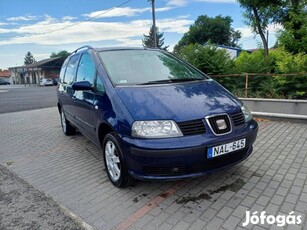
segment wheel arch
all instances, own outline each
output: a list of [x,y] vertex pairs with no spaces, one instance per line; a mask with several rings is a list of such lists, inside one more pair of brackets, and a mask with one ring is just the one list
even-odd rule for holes
[[108,133],[115,132],[111,125],[110,125],[106,123],[102,123],[99,125],[98,132],[98,138],[101,146],[102,146],[104,138]]
[[57,103],[57,105],[59,113],[61,113],[61,104],[59,103]]

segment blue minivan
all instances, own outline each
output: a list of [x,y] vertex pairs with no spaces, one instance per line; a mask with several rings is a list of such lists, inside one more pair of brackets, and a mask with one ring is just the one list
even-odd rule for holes
[[67,135],[73,135],[77,130],[97,145],[102,147],[105,167],[109,178],[113,185],[119,187],[126,187],[136,179],[149,179],[172,180],[199,176],[237,164],[248,157],[252,152],[259,126],[242,102],[215,81],[194,67],[163,50],[142,48],[101,48],[97,49],[87,46],[77,49],[64,62],[61,70],[57,93],[58,97],[58,108],[60,115],[63,132]]

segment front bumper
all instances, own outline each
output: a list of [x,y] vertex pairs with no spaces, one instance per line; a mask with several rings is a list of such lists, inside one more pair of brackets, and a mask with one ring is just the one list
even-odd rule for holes
[[[178,138],[158,139],[142,139],[122,138],[125,155],[125,160],[127,164],[129,173],[134,177],[139,179],[162,180],[173,180],[201,176],[236,164],[244,160],[252,153],[253,147],[258,131],[258,123],[252,120],[249,124],[234,131],[230,134],[218,137],[209,133],[200,135],[186,136]],[[236,151],[210,159],[207,158],[207,149],[210,147],[232,142],[246,137],[246,145],[244,149]]]

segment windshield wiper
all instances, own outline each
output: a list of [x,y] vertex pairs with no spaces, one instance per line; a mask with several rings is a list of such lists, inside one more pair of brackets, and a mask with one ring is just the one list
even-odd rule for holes
[[177,82],[181,82],[194,81],[205,80],[205,78],[180,78],[182,79],[178,78],[174,78],[172,79],[168,79],[160,80],[150,81],[143,83],[138,84],[140,85],[144,85],[159,84],[164,84]]

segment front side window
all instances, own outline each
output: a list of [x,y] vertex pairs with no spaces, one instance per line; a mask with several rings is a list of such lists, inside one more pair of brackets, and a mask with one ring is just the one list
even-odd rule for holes
[[81,58],[79,63],[77,73],[77,77],[76,81],[87,81],[91,83],[93,86],[96,70],[95,65],[89,53],[84,53]]
[[79,55],[75,55],[70,58],[68,63],[67,66],[64,79],[63,83],[70,84],[72,84],[74,79],[76,68],[79,57]]
[[100,93],[104,93],[105,91],[105,89],[102,81],[100,77],[98,76],[97,75],[96,86],[96,91]]
[[112,81],[115,85],[136,84],[144,84],[154,82],[171,81],[200,80],[205,79],[205,76],[190,66],[171,55],[163,52],[152,50],[115,50],[111,51],[105,51],[99,52],[104,65]]

